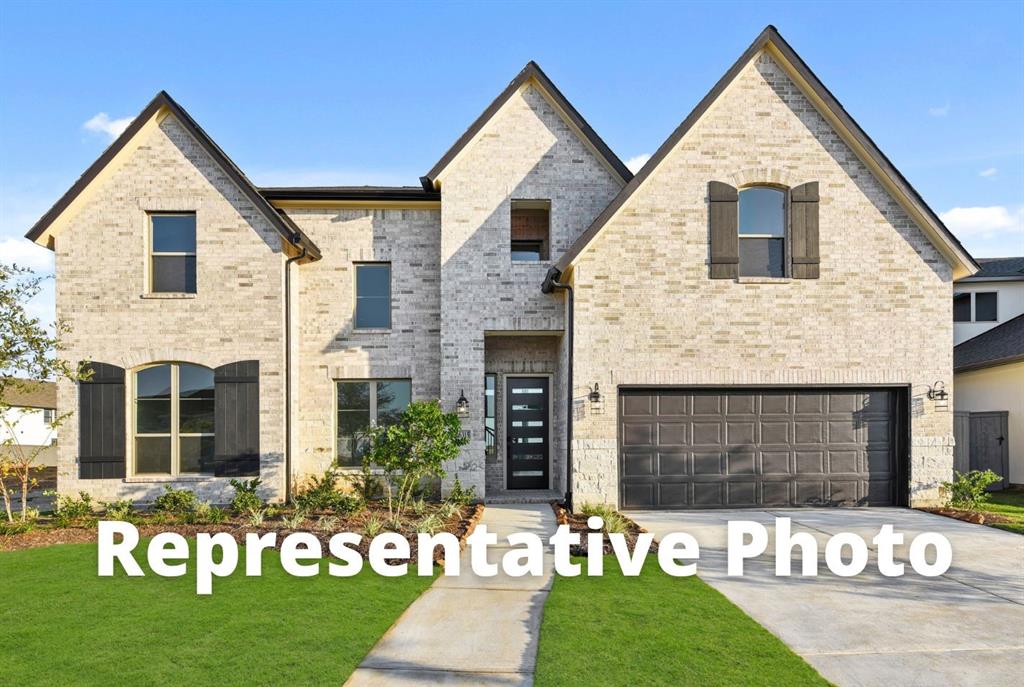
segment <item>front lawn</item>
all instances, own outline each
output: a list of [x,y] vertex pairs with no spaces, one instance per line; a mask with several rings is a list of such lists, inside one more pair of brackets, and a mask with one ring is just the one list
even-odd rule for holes
[[1019,489],[992,492],[990,501],[981,505],[980,510],[990,513],[994,513],[1006,518],[1010,522],[999,522],[985,523],[997,528],[1024,535],[1024,490]]
[[196,597],[194,571],[178,579],[153,576],[145,563],[145,547],[139,546],[136,557],[147,574],[145,578],[98,578],[96,544],[69,544],[0,554],[0,578],[4,604],[0,605],[0,672],[3,683],[21,687],[63,685],[341,685],[400,614],[433,580],[412,575],[386,579],[367,569],[351,579],[327,576],[326,562],[319,577],[293,578],[281,570],[276,551],[264,551],[263,577],[245,578],[243,564],[232,578],[214,579],[213,596]]
[[698,577],[674,578],[662,572],[653,557],[649,558],[640,577],[624,578],[613,556],[606,556],[604,577],[557,577],[547,601],[541,631],[535,684],[539,687],[578,684],[615,686],[628,685],[720,685],[724,686],[769,685],[829,685],[815,670],[766,630]]

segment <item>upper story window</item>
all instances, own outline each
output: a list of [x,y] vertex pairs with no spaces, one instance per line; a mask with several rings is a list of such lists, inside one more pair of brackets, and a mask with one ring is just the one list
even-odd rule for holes
[[149,215],[151,228],[150,235],[150,293],[196,293],[196,213],[154,213]]
[[746,188],[739,191],[738,229],[739,239],[739,276],[785,277],[785,249],[786,223],[785,212],[786,194],[778,189],[763,186]]
[[998,322],[998,292],[965,292],[954,294],[953,311],[954,322],[968,323],[973,322]]
[[170,363],[151,366],[138,370],[134,376],[134,438],[135,473],[142,475],[167,475],[194,474],[212,471],[214,455],[214,371],[208,368],[184,363]]
[[389,329],[391,325],[391,263],[364,263],[356,265],[356,280],[355,329]]
[[392,425],[411,402],[411,380],[360,380],[360,381],[337,381],[337,462],[343,466],[359,466],[367,449],[367,432],[370,427]]
[[548,260],[550,251],[550,200],[512,200],[511,205],[511,261],[516,262],[532,262]]

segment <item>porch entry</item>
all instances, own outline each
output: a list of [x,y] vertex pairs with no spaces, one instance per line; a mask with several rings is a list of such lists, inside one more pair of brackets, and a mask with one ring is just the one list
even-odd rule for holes
[[506,376],[506,464],[508,489],[549,489],[550,420],[549,377],[528,377]]

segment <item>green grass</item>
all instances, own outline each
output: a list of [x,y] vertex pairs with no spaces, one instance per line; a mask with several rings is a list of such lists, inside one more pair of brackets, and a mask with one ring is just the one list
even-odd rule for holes
[[221,685],[341,685],[396,617],[433,581],[413,574],[398,578],[382,578],[367,568],[353,578],[330,578],[323,562],[320,576],[295,579],[281,570],[276,551],[264,552],[263,577],[244,577],[244,551],[240,551],[240,568],[233,577],[213,580],[213,596],[197,597],[191,562],[186,577],[162,578],[149,573],[144,554],[136,556],[146,573],[145,578],[97,577],[97,546],[82,544],[0,553],[0,683],[22,687],[64,685]]
[[980,510],[1001,515],[1014,521],[1009,523],[990,523],[993,527],[1024,535],[1024,490],[1015,489],[1003,491],[992,492],[990,501],[981,505]]
[[546,606],[541,630],[535,686],[552,687],[576,684],[616,687],[626,685],[721,686],[772,685],[829,685],[816,671],[728,600],[697,577],[674,578],[662,573],[654,557],[649,558],[640,577],[624,578],[612,556],[605,561],[603,577],[556,578]]

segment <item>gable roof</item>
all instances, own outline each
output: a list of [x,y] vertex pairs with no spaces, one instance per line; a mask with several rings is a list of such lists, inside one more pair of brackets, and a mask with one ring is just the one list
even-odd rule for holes
[[985,281],[989,280],[1008,281],[1024,280],[1024,257],[1001,257],[999,258],[981,258],[977,260],[981,268],[977,273],[959,281]]
[[[38,244],[48,229],[151,119],[164,110],[172,114],[203,148],[222,168],[231,180],[267,219],[288,243],[306,249],[306,254],[313,260],[321,258],[317,247],[287,215],[275,209],[236,165],[181,106],[164,91],[160,91],[124,131],[79,178],[75,183],[36,223],[25,236]],[[46,246],[52,248],[52,242],[47,241]]]
[[481,130],[521,86],[532,80],[536,81],[551,98],[569,121],[621,179],[626,182],[633,178],[632,173],[591,127],[535,62],[531,60],[496,98],[457,140],[452,146],[421,180],[424,190],[435,190],[438,177],[443,171],[476,136]]
[[895,198],[908,210],[939,250],[954,267],[954,277],[965,277],[977,271],[978,265],[959,241],[928,206],[917,192],[846,111],[839,102],[781,36],[774,26],[768,25],[649,160],[557,262],[554,267],[561,273],[570,267],[602,229],[615,215],[746,66],[760,51],[767,50],[784,68],[797,85],[801,86],[822,113],[830,115],[833,125],[839,133],[848,135],[847,144],[857,150],[881,180],[888,183]]
[[961,372],[1019,361],[1024,361],[1024,313],[1004,323],[966,341],[954,347],[954,372]]

